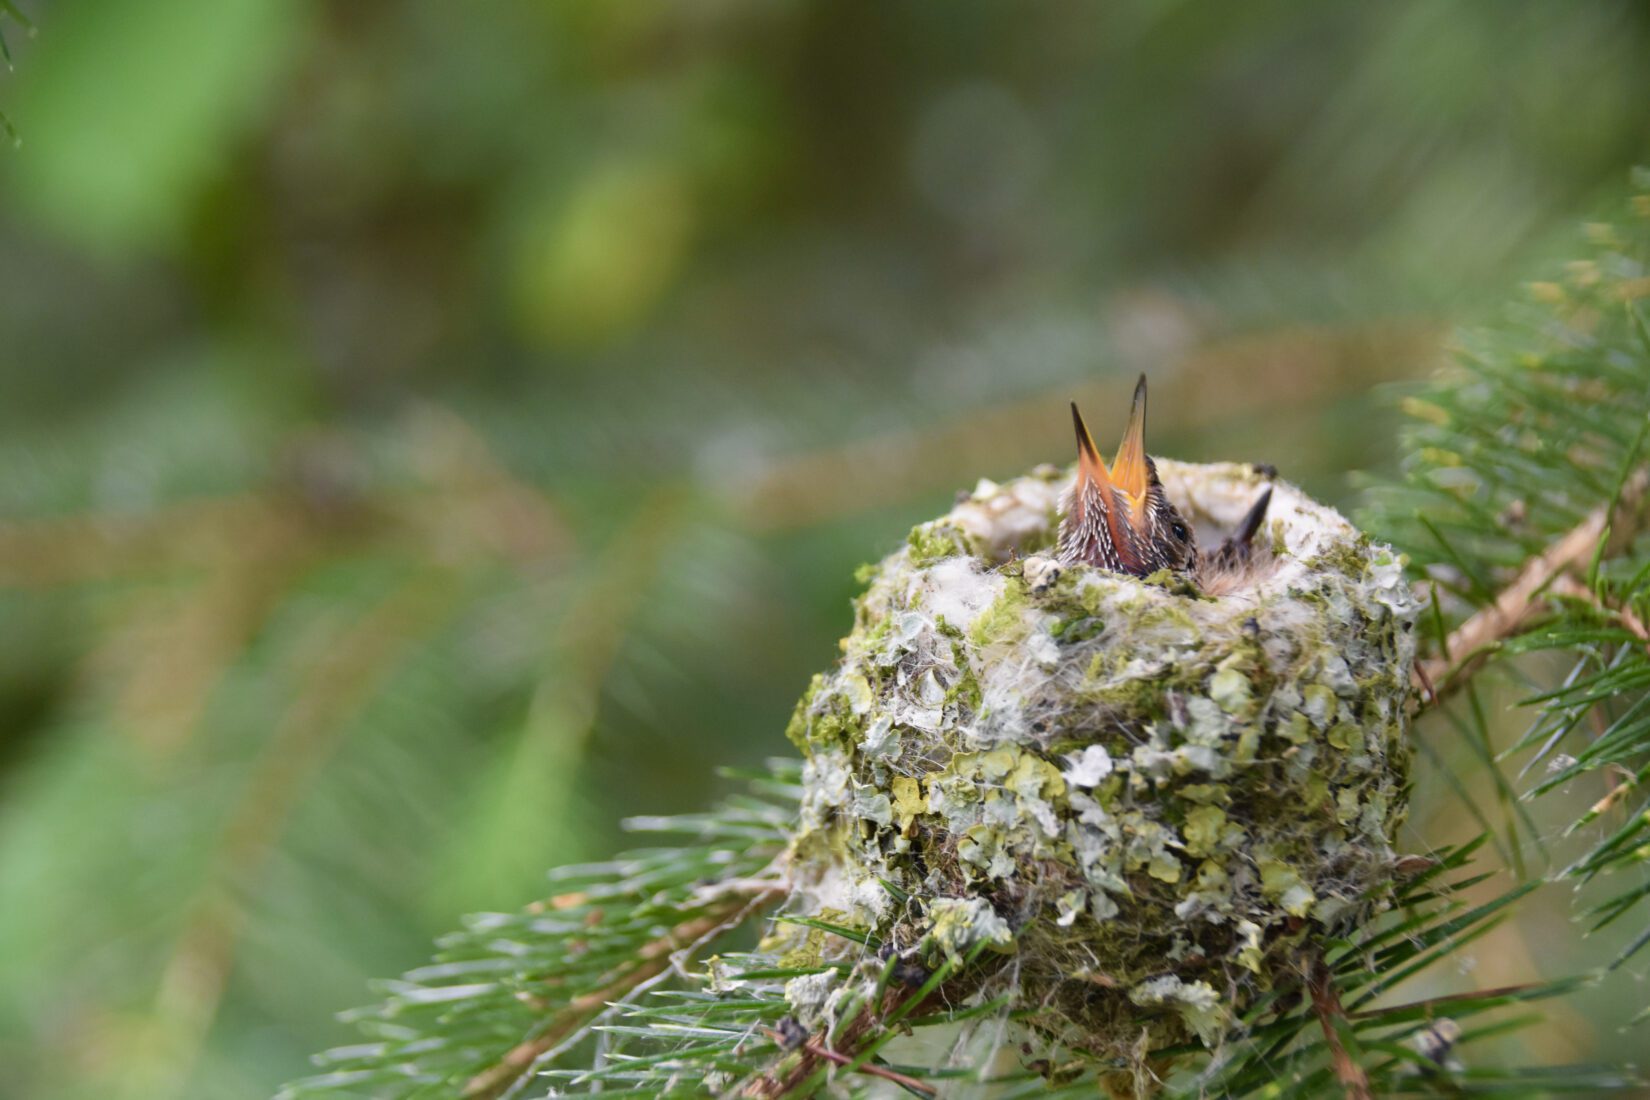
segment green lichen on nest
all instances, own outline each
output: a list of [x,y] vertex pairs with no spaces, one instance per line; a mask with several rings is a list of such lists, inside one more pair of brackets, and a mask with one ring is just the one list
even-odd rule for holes
[[[807,757],[802,822],[793,846],[794,911],[838,913],[901,950],[956,957],[983,942],[1014,967],[1020,1005],[1038,1008],[1032,1024],[1074,1046],[1120,1056],[1136,1049],[1144,1029],[1153,1048],[1197,1039],[1212,1045],[1257,993],[1293,971],[1287,958],[1306,936],[1328,931],[1384,902],[1394,858],[1393,835],[1405,812],[1407,695],[1416,609],[1395,556],[1289,486],[1277,484],[1267,534],[1273,559],[1249,584],[1216,599],[1167,574],[1142,580],[1082,567],[1057,570],[1036,553],[1052,547],[1062,473],[1045,468],[1004,485],[984,484],[946,516],[916,528],[906,546],[871,569],[837,668],[814,679],[787,732]],[[1252,467],[1160,463],[1167,491],[1209,542],[1241,515],[1257,488]]]

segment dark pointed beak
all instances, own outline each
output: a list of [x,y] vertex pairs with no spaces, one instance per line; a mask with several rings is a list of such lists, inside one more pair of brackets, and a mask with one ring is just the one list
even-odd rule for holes
[[1273,490],[1268,487],[1247,513],[1230,538],[1231,543],[1247,550],[1265,520]]
[[1071,402],[1071,410],[1079,454],[1079,474],[1086,479],[1092,480],[1109,488],[1111,484],[1111,478],[1104,461],[1099,454],[1097,449],[1076,404]]

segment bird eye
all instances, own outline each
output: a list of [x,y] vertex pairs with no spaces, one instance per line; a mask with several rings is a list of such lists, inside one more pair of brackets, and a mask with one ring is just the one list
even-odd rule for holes
[[1188,537],[1188,532],[1186,527],[1180,522],[1175,522],[1171,524],[1171,533],[1176,540],[1184,543]]

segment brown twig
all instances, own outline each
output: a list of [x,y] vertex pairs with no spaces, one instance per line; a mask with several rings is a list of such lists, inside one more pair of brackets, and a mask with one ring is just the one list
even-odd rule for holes
[[777,899],[784,891],[770,884],[757,893],[732,895],[727,906],[681,924],[641,948],[604,985],[570,1000],[540,1034],[513,1047],[492,1066],[470,1078],[461,1095],[467,1100],[496,1100],[540,1059],[612,1003],[669,969],[677,952],[690,948],[743,918],[754,908]]
[[1567,573],[1555,579],[1550,588],[1552,594],[1584,601],[1614,618],[1620,625],[1641,642],[1650,643],[1650,634],[1645,625],[1631,609],[1626,607],[1616,608],[1609,607],[1599,600],[1597,593]]
[[[916,1079],[870,1062],[853,1067],[855,1071],[887,1080],[925,1096],[937,1095],[933,1088]],[[828,1048],[818,1040],[809,1037],[800,1047],[817,1058],[830,1061],[839,1066],[851,1065],[854,1059]],[[783,1042],[783,1037],[774,1029],[764,1029],[767,1034],[777,1042]]]
[[1424,662],[1417,660],[1414,665],[1412,672],[1412,682],[1421,695],[1424,704],[1428,706],[1436,705],[1438,701],[1438,693],[1431,679],[1430,674]]
[[[811,1079],[822,1061],[831,1061],[840,1056],[838,1051],[827,1052],[827,1048],[814,1049],[818,1044],[805,1044],[799,1048],[801,1057],[779,1074],[772,1071],[762,1073],[745,1086],[742,1095],[757,1100],[777,1100],[791,1095]],[[904,995],[900,990],[890,989],[885,994],[880,1005],[867,1007],[856,1014],[838,1033],[837,1046],[851,1051],[857,1049],[876,1029],[884,1018],[900,1004]]]
[[[1556,578],[1552,588],[1554,594],[1585,601],[1612,618],[1650,650],[1650,632],[1640,618],[1628,607],[1613,608],[1603,603],[1596,592],[1567,575]],[[1594,820],[1611,809],[1637,786],[1638,780],[1634,773],[1617,764],[1611,764],[1602,769],[1607,789],[1605,796],[1592,806],[1571,831]],[[1603,736],[1608,724],[1604,711],[1596,705],[1590,712],[1595,738]]]
[[1311,965],[1307,975],[1307,984],[1314,1010],[1324,1034],[1329,1049],[1332,1067],[1347,1100],[1372,1100],[1373,1096],[1367,1076],[1362,1068],[1345,1048],[1339,1027],[1349,1019],[1343,1008],[1328,965],[1319,957]]
[[1490,604],[1480,609],[1449,634],[1440,654],[1419,664],[1412,679],[1418,690],[1425,692],[1435,703],[1466,682],[1500,642],[1516,635],[1542,607],[1541,596],[1563,575],[1587,562],[1608,530],[1613,544],[1621,544],[1632,536],[1638,524],[1619,525],[1621,517],[1636,514],[1650,482],[1650,470],[1640,469],[1628,478],[1614,503],[1600,506],[1540,554],[1528,560],[1516,576]]

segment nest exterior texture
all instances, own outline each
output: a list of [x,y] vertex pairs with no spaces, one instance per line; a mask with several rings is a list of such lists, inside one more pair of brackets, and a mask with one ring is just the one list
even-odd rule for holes
[[[1001,486],[986,482],[945,516],[914,528],[906,546],[869,569],[839,666],[814,678],[787,732],[807,757],[802,822],[792,850],[793,909],[864,928],[903,951],[956,954],[988,943],[1041,1030],[1079,1047],[1116,1054],[1196,1039],[1213,1045],[1259,992],[1290,973],[1289,953],[1304,939],[1381,906],[1392,877],[1394,832],[1405,813],[1407,708],[1416,608],[1395,553],[1371,542],[1334,511],[1244,465],[1195,466],[1162,460],[1158,467],[1169,497],[1212,546],[1270,484],[1274,490],[1259,568],[1218,598],[1166,573],[1145,579],[1052,562],[1059,499],[1070,475],[1049,466]],[[798,1014],[818,1015],[810,989],[797,989]]]

